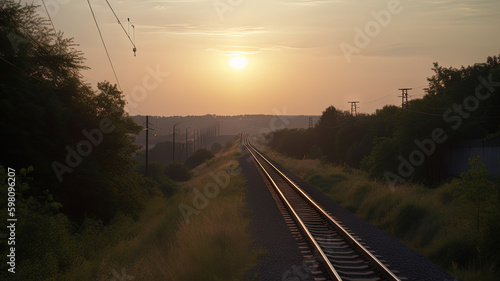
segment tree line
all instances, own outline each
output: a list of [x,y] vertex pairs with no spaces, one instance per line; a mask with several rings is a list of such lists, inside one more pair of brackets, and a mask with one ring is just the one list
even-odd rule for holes
[[[0,191],[0,218],[5,222],[8,215],[8,208],[12,207],[16,218],[16,251],[17,273],[8,277],[14,280],[28,280],[36,276],[40,280],[53,279],[60,273],[86,260],[93,260],[100,246],[118,241],[101,241],[105,227],[126,219],[135,220],[144,208],[146,203],[155,196],[168,195],[176,185],[171,179],[158,175],[155,179],[146,177],[138,171],[137,164],[133,158],[141,147],[134,143],[135,136],[143,129],[126,114],[124,96],[118,86],[107,81],[99,82],[97,87],[86,82],[82,74],[85,59],[72,38],[65,38],[62,33],[52,29],[49,21],[36,13],[36,6],[7,0],[0,2],[0,118],[3,148],[0,152],[0,176],[2,180]],[[1,242],[2,268],[0,279],[7,274],[5,258],[12,248]],[[7,171],[15,171],[15,186],[7,187]],[[16,200],[7,206],[7,196]]]
[[411,100],[403,107],[387,105],[371,114],[360,114],[353,116],[347,111],[338,110],[333,106],[327,107],[313,128],[305,129],[285,129],[274,132],[267,137],[268,144],[278,151],[297,158],[320,158],[326,162],[364,169],[374,179],[386,180],[391,184],[401,184],[408,181],[422,182],[431,185],[439,184],[446,177],[441,168],[443,157],[448,146],[456,141],[478,138],[488,138],[500,135],[500,56],[491,56],[483,63],[478,63],[471,66],[457,68],[440,66],[437,62],[433,66],[434,75],[427,79],[429,83],[423,98]]
[[119,212],[136,216],[146,195],[151,191],[152,183],[134,172],[134,166],[131,158],[139,147],[133,143],[133,138],[142,128],[132,121],[124,110],[125,102],[122,93],[116,86],[106,81],[98,83],[96,90],[84,81],[81,71],[85,69],[83,54],[77,50],[75,42],[52,30],[45,19],[36,14],[34,5],[25,6],[6,0],[1,5],[0,25],[2,32],[0,39],[0,49],[2,72],[0,79],[1,102],[0,120],[3,131],[5,149],[0,152],[1,165],[22,168],[33,167],[29,189],[22,192],[22,197],[45,198],[61,204],[61,211],[79,221],[87,216],[108,220]]
[[[265,136],[268,144],[274,150],[296,158],[321,159],[321,163],[344,166],[343,170],[349,172],[353,168],[364,170],[371,178],[392,186],[411,183],[421,184],[434,189],[435,200],[447,206],[452,214],[449,218],[453,223],[451,238],[433,242],[439,249],[439,243],[445,243],[443,248],[431,254],[436,258],[441,256],[453,261],[454,270],[470,271],[477,279],[476,274],[498,276],[499,268],[498,263],[500,219],[500,177],[489,174],[487,166],[481,157],[474,155],[468,159],[461,159],[470,166],[454,179],[443,171],[449,163],[445,163],[455,143],[470,139],[498,140],[500,133],[500,56],[487,57],[486,62],[460,68],[444,67],[435,62],[433,67],[434,75],[427,79],[429,83],[423,98],[411,100],[403,107],[387,105],[371,114],[360,114],[354,116],[331,105],[324,111],[314,127],[307,129],[285,129],[276,131]],[[398,216],[404,217],[419,210],[400,209]]]

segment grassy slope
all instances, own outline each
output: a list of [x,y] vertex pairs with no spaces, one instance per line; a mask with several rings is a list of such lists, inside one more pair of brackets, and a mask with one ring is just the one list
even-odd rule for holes
[[[182,203],[193,207],[194,189],[203,190],[204,186],[215,181],[210,173],[219,174],[227,170],[227,163],[236,163],[239,154],[235,146],[215,158],[195,169],[193,178],[189,181],[181,184],[181,189],[171,197],[167,199],[160,197],[151,200],[138,222],[123,218],[106,228],[98,235],[93,235],[92,239],[109,241],[109,247],[98,241],[89,241],[88,246],[102,245],[96,251],[93,259],[83,261],[80,265],[74,267],[58,280],[219,280],[242,280],[247,270],[256,263],[258,254],[250,248],[251,240],[246,231],[250,218],[250,213],[244,202],[246,187],[243,177],[237,173],[230,175],[228,183],[214,198],[208,198],[208,205],[189,217],[190,222],[186,223],[178,207]],[[231,166],[232,172],[238,168]]]
[[346,167],[335,167],[328,165],[324,165],[318,160],[305,159],[301,160],[286,157],[273,151],[265,150],[269,156],[304,180],[322,191],[336,202],[340,204],[361,218],[371,223],[422,254],[463,280],[496,280],[494,274],[489,270],[476,271],[471,267],[464,269],[458,269],[455,263],[458,259],[464,259],[476,254],[470,250],[474,246],[471,240],[470,227],[462,224],[457,215],[458,211],[457,204],[454,200],[450,189],[446,187],[431,189],[416,185],[401,186],[391,190],[386,184],[368,180],[366,173]]

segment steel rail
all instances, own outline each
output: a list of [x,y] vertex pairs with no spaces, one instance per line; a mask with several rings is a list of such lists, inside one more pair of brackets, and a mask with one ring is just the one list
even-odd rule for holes
[[248,146],[246,143],[245,145],[252,156],[261,169],[265,174],[267,178],[273,186],[276,191],[286,206],[293,215],[297,223],[299,224],[309,240],[314,246],[322,258],[325,265],[328,270],[328,274],[337,281],[342,281],[341,277],[331,263],[329,259],[319,245],[304,223],[280,189],[276,183],[268,172],[263,166]]
[[[398,277],[370,252],[329,214],[321,207],[307,194],[294,182],[274,165],[254,147],[249,142],[244,146],[250,147],[275,171],[288,183],[315,209],[319,212],[338,229],[341,234],[355,247],[378,268],[379,272],[383,274],[388,280],[401,281]],[[254,155],[249,148],[250,152],[255,159]],[[262,167],[260,163],[258,164]]]

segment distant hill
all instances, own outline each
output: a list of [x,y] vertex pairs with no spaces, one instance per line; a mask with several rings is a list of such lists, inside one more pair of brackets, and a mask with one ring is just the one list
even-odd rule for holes
[[[198,136],[203,135],[210,139],[223,136],[232,136],[242,132],[253,134],[272,131],[284,128],[308,128],[311,117],[314,125],[318,120],[320,116],[288,115],[244,115],[230,116],[205,115],[201,116],[173,116],[169,117],[149,116],[149,124],[150,132],[149,139],[149,148],[151,149],[158,142],[173,141],[173,127],[176,123],[176,143],[186,143],[186,128],[189,142],[193,141],[195,133]],[[136,123],[145,127],[146,117],[138,115],[131,117]],[[137,144],[145,146],[146,140],[146,134],[143,130],[136,139]],[[220,144],[225,145],[225,143]]]
[[[205,141],[194,144],[190,139],[186,147],[185,143],[185,139],[179,143],[176,137],[175,161],[180,162],[184,162],[188,156],[192,154],[194,150],[197,150],[201,148],[205,148],[212,151],[212,145],[216,143],[221,144],[223,148],[228,142],[234,139],[234,135],[223,135],[215,137],[209,138]],[[149,153],[149,162],[156,162],[165,164],[169,163],[173,161],[173,145],[172,141],[165,141],[156,143],[153,147],[150,142]],[[134,159],[141,162],[145,162],[145,147],[141,152],[141,154],[135,156]]]

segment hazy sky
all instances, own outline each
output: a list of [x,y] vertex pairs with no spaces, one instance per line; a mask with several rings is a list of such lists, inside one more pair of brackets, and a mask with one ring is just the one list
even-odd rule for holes
[[[135,27],[135,41],[138,56],[133,55],[131,43],[105,0],[90,0],[122,88],[127,97],[129,113],[167,116],[215,114],[229,115],[258,113],[319,115],[329,104],[347,111],[350,107],[347,101],[359,101],[359,112],[372,112],[386,104],[400,104],[398,87],[413,87],[409,94],[414,98],[421,97],[428,78],[432,75],[432,62],[445,66],[459,67],[485,61],[487,56],[500,54],[500,0],[483,1],[339,0],[126,0],[108,0],[133,40],[132,28],[128,26],[127,17]],[[91,84],[105,80],[116,82],[87,2],[83,0],[44,0],[56,29],[63,31],[66,37],[73,37],[87,59],[86,63],[91,69],[83,73]],[[244,56],[248,61],[248,67],[237,70],[228,65],[229,58],[236,55]],[[25,1],[42,5],[41,0]],[[41,14],[46,15],[43,5],[39,10]]]

